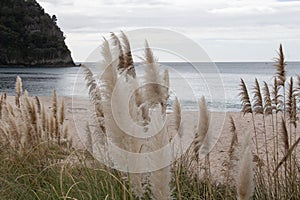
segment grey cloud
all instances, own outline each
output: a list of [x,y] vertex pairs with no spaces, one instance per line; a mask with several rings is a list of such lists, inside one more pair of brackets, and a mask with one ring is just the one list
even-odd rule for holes
[[[187,34],[197,41],[204,41],[208,44],[216,43],[221,46],[225,46],[232,43],[237,46],[242,43],[262,43],[266,42],[269,44],[278,43],[278,41],[285,41],[292,45],[299,44],[300,32],[300,4],[297,2],[278,2],[268,5],[262,5],[267,8],[270,7],[270,12],[264,12],[254,9],[247,13],[230,11],[226,13],[219,12],[212,12],[206,8],[202,8],[199,6],[194,6],[178,7],[167,1],[152,0],[148,1],[128,0],[116,1],[112,2],[108,0],[105,0],[93,7],[93,1],[88,1],[89,5],[85,7],[74,6],[71,0],[39,0],[40,2],[47,3],[50,12],[58,17],[59,24],[65,33],[76,36],[77,41],[72,40],[72,45],[77,46],[79,38],[83,41],[87,41],[91,35],[96,35],[100,37],[102,33],[107,33],[112,31],[127,30],[146,27],[167,28]],[[227,5],[223,5],[216,8],[226,10]],[[82,39],[77,36],[82,35]]]
[[276,1],[283,2],[296,1],[300,1],[298,0],[278,0]]
[[38,2],[48,3],[53,5],[56,6],[73,6],[74,4],[74,2],[70,0],[60,1],[62,0],[38,0]]
[[[119,2],[124,3],[124,6],[112,6],[110,1],[106,0],[105,1],[109,6],[97,7],[97,9],[86,12],[88,11],[83,9],[81,13],[79,8],[71,6],[67,9],[62,9],[58,6],[56,6],[55,14],[57,15],[62,28],[70,32],[97,32],[100,30],[98,29],[105,30],[115,29],[121,27],[160,27],[179,28],[202,27],[210,27],[214,28],[223,27],[229,27],[262,26],[281,25],[298,27],[300,24],[299,9],[291,7],[271,7],[275,12],[261,12],[246,14],[240,13],[238,14],[228,15],[220,13],[215,13],[199,8],[200,7],[178,8],[173,6],[161,7],[154,7],[148,6],[142,7],[130,7],[126,6],[126,3],[142,2],[142,4],[151,3],[164,3],[164,1],[154,0],[147,1],[129,0],[123,0]],[[56,0],[49,0],[46,2],[59,3],[68,3],[69,0],[62,1]],[[75,8],[78,12],[74,12]]]
[[150,5],[154,6],[153,5],[157,6],[158,5],[171,5],[171,3],[166,1],[158,0],[102,0],[101,2],[105,5],[118,5],[129,6]]
[[90,31],[93,30],[98,31],[99,27],[107,29],[113,29],[117,27],[148,27],[146,26],[155,27],[174,27],[185,28],[193,27],[206,28],[204,27],[213,28],[225,27],[230,28],[239,28],[250,26],[260,27],[279,25],[286,27],[292,26],[293,27],[300,27],[300,19],[297,12],[286,11],[282,11],[279,13],[274,13],[266,15],[248,15],[236,17],[237,16],[226,16],[209,13],[199,12],[182,12],[169,10],[157,9],[155,10],[133,10],[133,12],[121,14],[113,13],[109,15],[95,15],[91,16],[83,13],[81,14],[71,15],[61,14],[61,21],[63,26],[74,31],[83,31],[85,27],[90,27],[86,30]]

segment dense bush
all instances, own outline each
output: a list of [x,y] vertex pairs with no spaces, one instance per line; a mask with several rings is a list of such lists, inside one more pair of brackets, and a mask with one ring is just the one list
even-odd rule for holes
[[74,65],[68,49],[64,42],[65,38],[62,32],[56,23],[57,19],[55,15],[51,17],[46,13],[45,13],[43,8],[34,0],[30,0],[26,1],[22,0],[4,0],[0,2],[0,65],[7,65],[11,64],[20,65],[56,65],[60,64],[65,65]]

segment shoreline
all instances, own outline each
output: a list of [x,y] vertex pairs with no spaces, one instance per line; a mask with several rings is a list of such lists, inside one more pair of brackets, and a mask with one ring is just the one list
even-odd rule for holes
[[6,65],[0,64],[0,68],[9,68],[13,67],[24,68],[53,68],[70,67],[80,67],[81,65],[81,63],[77,64],[55,64],[51,65],[47,64],[44,65],[40,64],[42,65],[37,64],[33,65],[17,64],[12,64]]

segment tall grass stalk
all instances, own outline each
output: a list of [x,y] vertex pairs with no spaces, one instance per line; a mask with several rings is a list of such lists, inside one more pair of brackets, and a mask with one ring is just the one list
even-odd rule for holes
[[[298,117],[297,105],[298,90],[294,85],[294,79],[292,76],[290,79],[286,90],[286,70],[285,68],[286,64],[281,44],[278,53],[278,58],[275,59],[276,73],[273,84],[272,99],[267,83],[264,81],[263,96],[260,92],[259,84],[257,80],[255,80],[253,103],[253,112],[258,113],[263,115],[262,120],[262,127],[265,133],[264,141],[265,153],[267,165],[262,168],[258,167],[259,170],[255,170],[256,189],[255,190],[255,198],[276,199],[288,199],[293,198],[294,194],[299,193],[299,188],[295,187],[295,182],[300,177],[293,175],[298,173],[297,169],[299,165],[296,148],[298,141],[292,133],[296,133],[296,129]],[[246,86],[242,83],[241,102],[243,107],[242,110],[243,113],[252,113],[249,94],[247,97]],[[273,136],[270,138],[267,133],[265,116],[267,116],[271,114],[271,121]],[[273,151],[270,152],[269,146],[273,145]],[[275,112],[275,121],[274,119],[273,112]],[[280,142],[279,138],[283,138]]]

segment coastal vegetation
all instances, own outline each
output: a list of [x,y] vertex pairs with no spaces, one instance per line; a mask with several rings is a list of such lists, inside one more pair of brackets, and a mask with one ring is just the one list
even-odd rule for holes
[[57,19],[55,15],[51,16],[47,14],[41,6],[34,0],[4,0],[0,2],[0,65],[10,65],[33,66],[75,66],[71,56],[71,53],[65,43],[65,37],[63,33],[57,25]]
[[[172,99],[172,112],[167,114],[167,106],[169,99],[169,77],[167,69],[162,71],[147,41],[144,48],[143,68],[145,72],[143,77],[137,76],[128,39],[122,31],[120,36],[112,33],[110,39],[104,39],[101,54],[105,70],[100,76],[96,74],[87,66],[83,66],[88,92],[95,111],[88,121],[84,135],[86,135],[85,148],[77,148],[73,143],[74,133],[69,133],[65,115],[64,101],[59,99],[54,90],[50,109],[37,97],[33,98],[27,92],[23,92],[21,78],[16,79],[16,92],[14,103],[7,101],[6,93],[2,94],[0,104],[0,159],[0,198],[7,199],[160,199],[296,199],[300,196],[299,177],[300,173],[299,152],[297,148],[300,138],[297,127],[298,119],[300,77],[287,77],[286,72],[287,68],[282,46],[280,46],[275,63],[277,71],[272,84],[255,80],[253,90],[249,90],[245,82],[241,78],[241,91],[242,115],[251,119],[246,132],[240,132],[240,126],[232,116],[229,122],[232,129],[225,134],[230,142],[222,148],[227,153],[222,169],[218,169],[218,179],[213,178],[211,161],[214,156],[213,152],[207,151],[211,137],[209,128],[213,123],[205,98],[199,99],[199,119],[197,124],[183,124],[181,120],[184,116],[177,98]],[[184,138],[191,128],[193,141],[184,153],[158,154],[156,161],[168,160],[170,155],[175,158],[175,162],[157,170],[142,172],[116,170],[117,165],[125,161],[110,151],[109,143],[112,142],[121,148],[137,155],[154,151],[170,143],[174,137]],[[138,124],[141,128],[132,130],[132,134],[145,135],[152,127],[159,132],[151,138],[133,137],[125,134],[124,127],[130,128],[132,123]],[[162,123],[168,114],[171,117],[169,124],[172,129],[167,128]],[[99,150],[103,158],[98,160],[94,158]],[[140,163],[135,163],[137,170]],[[100,143],[102,148],[97,148]],[[109,161],[104,163],[99,160]]]

